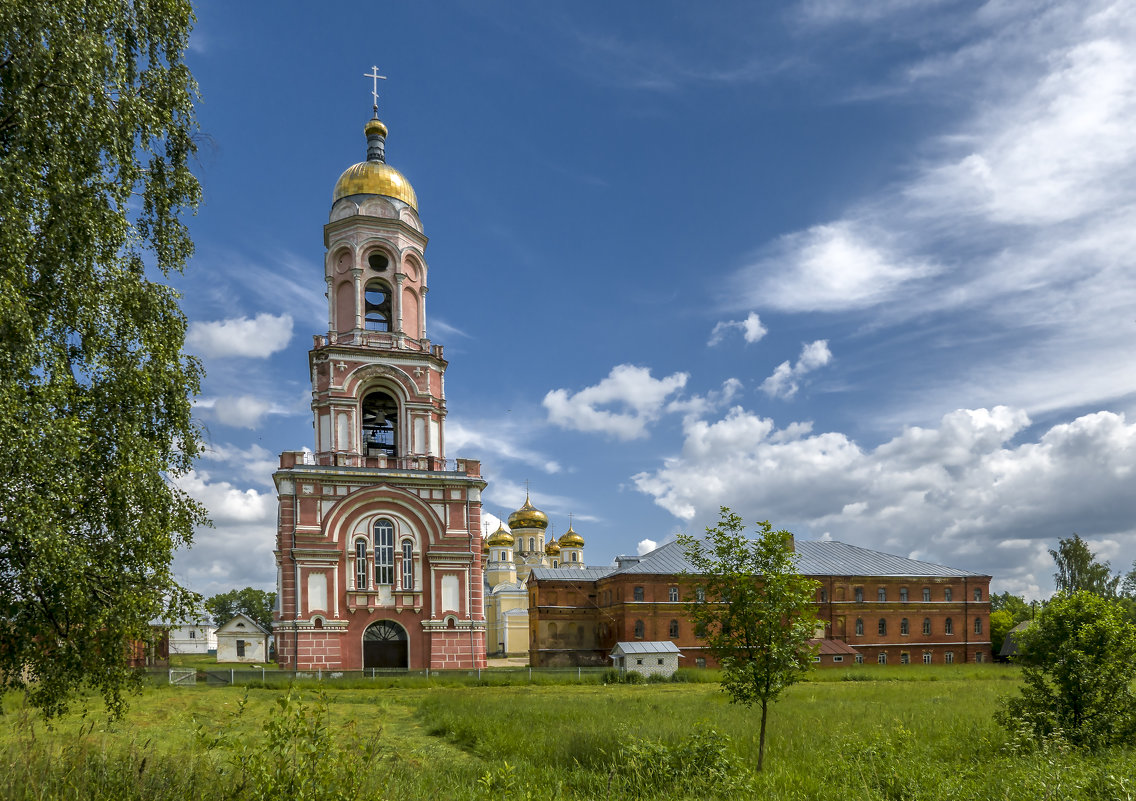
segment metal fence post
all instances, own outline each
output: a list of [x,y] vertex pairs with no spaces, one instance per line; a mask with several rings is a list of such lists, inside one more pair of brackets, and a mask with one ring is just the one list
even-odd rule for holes
[[532,668],[530,665],[528,668],[528,677],[530,684],[532,680]]
[[230,670],[230,685],[236,684],[235,683],[235,671],[232,667]]

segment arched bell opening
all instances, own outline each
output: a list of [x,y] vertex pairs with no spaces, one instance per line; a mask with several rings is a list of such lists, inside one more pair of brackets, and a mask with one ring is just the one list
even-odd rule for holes
[[370,625],[363,634],[363,669],[404,669],[408,668],[408,637],[404,628],[393,621],[383,620]]
[[364,329],[371,331],[391,331],[392,309],[391,292],[390,288],[385,282],[374,280],[366,283],[364,295]]
[[399,411],[397,401],[386,392],[374,391],[365,395],[361,403],[361,440],[366,455],[371,456],[382,455],[393,458],[398,456],[398,421]]

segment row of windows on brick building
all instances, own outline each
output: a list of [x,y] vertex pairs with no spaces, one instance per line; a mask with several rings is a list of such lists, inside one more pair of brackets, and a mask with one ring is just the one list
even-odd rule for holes
[[[877,634],[882,635],[887,635],[887,622],[886,618],[879,618],[877,625]],[[903,618],[900,622],[900,635],[904,636],[909,635],[910,631],[908,618]],[[944,634],[949,635],[954,634],[954,626],[952,618],[946,618],[944,622]],[[924,618],[922,628],[923,635],[932,635],[932,623],[930,618]],[[974,617],[973,630],[975,634],[982,634],[983,630],[982,618]],[[862,618],[856,618],[855,633],[858,637],[864,635],[864,623]]]
[[[645,587],[636,585],[633,589],[633,601],[645,601]],[[680,599],[678,586],[673,586],[668,589],[668,601],[677,603]],[[864,603],[864,587],[855,587],[854,592],[855,602]],[[946,586],[943,590],[943,602],[953,602],[953,589]],[[877,591],[877,602],[887,602],[887,588],[879,587]],[[900,596],[899,601],[905,603],[909,602],[909,588],[903,587],[899,589]],[[923,587],[922,592],[922,601],[931,602],[931,587]],[[982,602],[982,588],[974,588],[972,596],[975,602]],[[696,600],[705,601],[705,594],[703,588],[696,588]],[[823,604],[828,602],[827,589],[823,587],[820,591],[820,600]],[[608,591],[606,601],[611,603],[610,591]]]

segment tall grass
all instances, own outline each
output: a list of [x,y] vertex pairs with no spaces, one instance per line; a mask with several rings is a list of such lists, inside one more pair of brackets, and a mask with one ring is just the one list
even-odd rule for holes
[[112,729],[98,713],[65,717],[49,729],[13,697],[6,698],[0,737],[0,799],[247,799],[250,783],[289,785],[294,767],[309,774],[325,760],[341,760],[305,798],[574,799],[605,797],[637,798],[904,799],[1136,799],[1136,751],[1121,749],[1094,755],[1062,750],[1033,751],[991,722],[996,699],[1014,690],[1015,673],[985,667],[923,672],[875,666],[862,671],[825,671],[814,681],[792,687],[772,710],[765,772],[754,773],[757,739],[754,713],[730,703],[715,685],[688,682],[635,685],[488,686],[327,689],[323,703],[307,689],[282,708],[280,689],[166,688],[147,690],[134,704],[127,718]]

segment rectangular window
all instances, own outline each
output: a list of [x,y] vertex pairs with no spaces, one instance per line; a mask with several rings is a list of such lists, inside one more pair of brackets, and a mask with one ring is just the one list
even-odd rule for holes
[[664,664],[664,660],[662,658],[658,658],[657,660],[657,664],[659,665],[663,665]]
[[975,653],[975,663],[983,663],[984,659],[984,653],[980,651]]
[[241,658],[245,656],[245,640],[236,640],[236,653],[238,658]]
[[355,555],[355,590],[364,591],[367,589],[367,552],[366,543],[363,539],[356,540]]
[[812,661],[815,663],[819,663],[823,660],[821,658],[818,654],[817,656],[814,656]]
[[190,629],[189,634],[189,638],[191,639],[195,639],[196,637],[196,631]]
[[635,586],[633,592],[633,597],[634,601],[643,601],[645,597],[644,588],[641,586]]
[[413,543],[409,540],[404,540],[402,544],[402,590],[414,590],[414,584]]
[[924,652],[922,656],[924,664],[932,664],[932,652]]
[[910,654],[907,652],[901,652],[901,664],[910,664]]
[[706,666],[706,661],[704,657],[695,657],[695,664],[696,668],[704,669]]
[[879,652],[877,659],[878,664],[887,664],[887,656],[886,652]]
[[952,588],[946,587],[944,590],[944,601],[950,602],[953,598]]
[[981,602],[982,598],[982,592],[981,588],[975,588],[973,594],[975,602]]
[[924,587],[922,591],[923,602],[930,602],[930,588]]
[[843,656],[841,655],[834,655],[832,659],[833,663],[839,663],[843,662]]
[[375,523],[375,579],[376,585],[393,585],[393,536],[394,532],[393,525],[388,521],[382,520]]
[[877,594],[879,602],[886,602],[887,598],[886,588],[880,587]]
[[859,603],[863,602],[863,587],[856,587],[854,591],[855,602]]
[[643,664],[643,660],[641,659],[637,659],[636,662],[637,665],[641,665]]
[[669,602],[679,602],[679,591],[677,587],[670,587],[668,592],[669,594]]
[[907,603],[909,599],[908,594],[908,588],[904,587],[900,589],[900,602]]
[[863,655],[859,653],[855,655],[855,663],[858,664],[863,664],[864,660]]
[[947,651],[944,655],[944,662],[947,664],[952,664],[954,660],[954,655],[953,651]]

